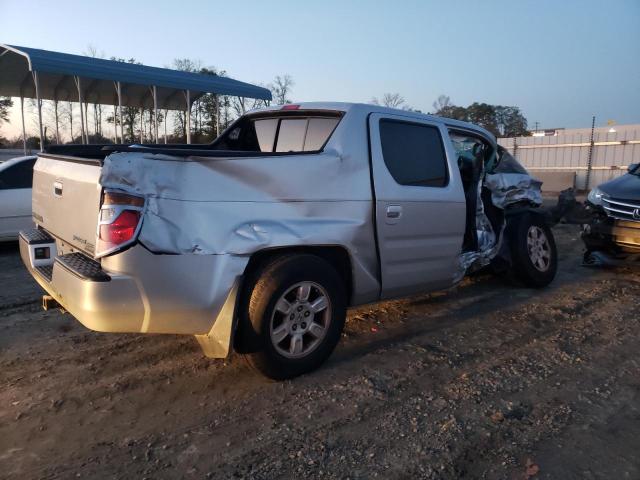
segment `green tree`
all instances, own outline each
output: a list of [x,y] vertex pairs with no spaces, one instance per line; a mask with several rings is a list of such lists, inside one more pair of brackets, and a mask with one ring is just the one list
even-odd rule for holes
[[474,102],[466,108],[467,116],[467,121],[471,122],[484,128],[498,137],[500,133],[498,127],[496,115],[496,107],[490,104]]
[[525,136],[529,135],[527,128],[527,121],[518,107],[512,106],[493,105],[485,103],[474,102],[467,107],[455,106],[447,95],[440,95],[433,105],[435,115],[470,122],[485,128],[497,137],[502,137]]
[[453,104],[448,96],[444,95],[440,95],[437,100],[433,103],[434,115],[465,121],[469,119],[467,117],[467,112],[466,108],[457,106]]
[[496,120],[501,136],[505,137],[528,136],[530,134],[527,128],[527,121],[526,119],[518,107],[510,106],[496,106]]

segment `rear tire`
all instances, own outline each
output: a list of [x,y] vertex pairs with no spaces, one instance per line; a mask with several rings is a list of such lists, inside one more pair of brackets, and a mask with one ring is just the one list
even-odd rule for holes
[[277,380],[292,378],[316,369],[329,357],[340,339],[346,316],[346,294],[343,280],[332,266],[324,260],[314,255],[300,254],[279,257],[265,265],[247,291],[248,305],[244,326],[250,330],[257,340],[258,351],[246,356],[250,364],[267,377]]
[[542,217],[529,213],[510,218],[507,230],[507,238],[509,242],[512,263],[511,272],[514,277],[528,287],[539,288],[549,285],[555,277],[557,270],[557,251],[553,233]]

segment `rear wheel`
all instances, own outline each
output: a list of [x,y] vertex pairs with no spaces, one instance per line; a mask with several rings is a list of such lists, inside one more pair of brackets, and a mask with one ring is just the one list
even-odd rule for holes
[[247,356],[250,363],[259,371],[270,378],[280,380],[294,377],[315,369],[327,359],[340,339],[346,315],[346,295],[342,279],[331,265],[319,257],[304,254],[280,257],[265,266],[248,293],[249,303],[245,325],[253,331],[258,341],[258,351]]
[[510,245],[512,265],[511,272],[516,278],[527,286],[538,288],[546,286],[555,278],[557,267],[557,251],[552,231],[542,217],[534,214],[525,214],[511,219],[507,234]]

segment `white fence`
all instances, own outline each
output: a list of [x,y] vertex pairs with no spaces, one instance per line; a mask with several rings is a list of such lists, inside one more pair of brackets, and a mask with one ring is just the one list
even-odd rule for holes
[[[575,188],[582,190],[591,188],[605,181],[626,173],[629,164],[640,163],[640,125],[630,125],[626,126],[615,126],[611,132],[609,128],[597,128],[594,133],[592,146],[590,129],[558,131],[558,136],[504,138],[498,139],[498,143],[507,149],[535,176],[539,176],[543,180],[561,172],[566,173],[575,173]],[[589,185],[586,184],[591,152],[591,171],[589,177]]]

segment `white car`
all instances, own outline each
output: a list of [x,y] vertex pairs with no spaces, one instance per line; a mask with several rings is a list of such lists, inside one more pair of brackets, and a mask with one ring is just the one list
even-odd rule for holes
[[31,201],[32,190],[33,167],[37,156],[26,156],[11,159],[0,164],[0,241],[17,240],[20,230],[33,228]]

